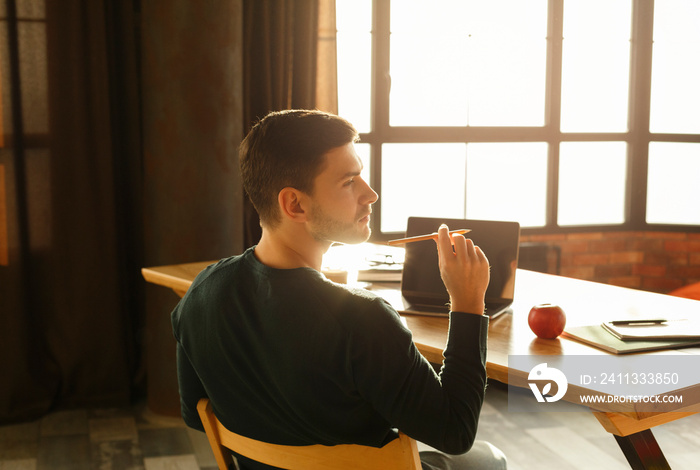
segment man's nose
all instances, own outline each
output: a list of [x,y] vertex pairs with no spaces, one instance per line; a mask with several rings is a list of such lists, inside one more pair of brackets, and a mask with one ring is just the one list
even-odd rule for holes
[[366,187],[365,196],[365,200],[367,204],[374,204],[378,199],[378,195],[371,187],[368,183],[363,181]]

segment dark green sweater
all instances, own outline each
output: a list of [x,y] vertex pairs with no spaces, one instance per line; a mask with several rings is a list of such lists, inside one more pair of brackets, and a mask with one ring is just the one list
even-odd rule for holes
[[203,429],[195,407],[200,397],[209,397],[216,415],[229,430],[258,440],[290,445],[355,443],[379,447],[396,437],[395,428],[446,453],[462,453],[470,448],[475,436],[486,383],[485,365],[488,319],[484,316],[452,312],[443,368],[439,376],[413,345],[411,333],[402,324],[396,311],[383,299],[366,291],[332,283],[312,268],[277,270],[259,263],[252,247],[242,255],[222,260],[201,272],[171,315],[177,346],[177,364],[183,418],[190,427]]

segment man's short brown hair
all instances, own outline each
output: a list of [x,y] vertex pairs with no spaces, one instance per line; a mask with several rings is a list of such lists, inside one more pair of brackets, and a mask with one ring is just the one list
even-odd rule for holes
[[278,194],[284,187],[291,187],[309,194],[313,193],[314,179],[322,170],[325,155],[328,151],[358,140],[358,133],[351,123],[340,117],[329,113],[313,110],[285,110],[271,113],[255,124],[240,145],[239,155],[243,186],[260,217],[262,223],[273,227],[281,220],[278,208]]

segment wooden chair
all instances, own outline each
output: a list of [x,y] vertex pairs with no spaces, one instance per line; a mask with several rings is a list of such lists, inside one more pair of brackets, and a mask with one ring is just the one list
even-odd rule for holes
[[228,470],[233,461],[231,450],[259,462],[273,466],[291,470],[344,470],[348,469],[369,470],[421,470],[421,465],[416,442],[401,432],[399,438],[392,441],[381,448],[377,448],[359,445],[345,445],[327,446],[321,445],[295,446],[277,445],[254,440],[234,433],[225,428],[214,415],[210,401],[204,398],[199,401],[197,408],[207,436],[220,470]]

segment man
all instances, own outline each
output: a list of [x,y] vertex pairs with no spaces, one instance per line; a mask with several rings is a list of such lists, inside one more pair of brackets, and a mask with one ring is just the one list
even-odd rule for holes
[[[316,111],[295,110],[271,113],[255,125],[240,146],[240,161],[244,187],[261,218],[262,236],[259,243],[242,254],[208,267],[198,276],[172,315],[177,348],[182,414],[188,426],[203,429],[195,408],[199,399],[208,395],[219,420],[234,432],[262,441],[291,445],[355,443],[380,447],[396,437],[395,428],[440,451],[420,453],[425,468],[504,468],[506,460],[496,448],[479,442],[472,451],[458,458],[441,453],[464,454],[474,442],[486,382],[485,363],[488,318],[483,316],[485,291],[489,280],[488,261],[480,249],[460,235],[450,238],[447,227],[440,227],[438,243],[441,274],[450,295],[452,310],[444,364],[439,376],[417,350],[395,310],[384,300],[368,292],[329,282],[320,272],[322,257],[333,242],[356,243],[368,240],[371,209],[378,196],[361,177],[362,164],[353,147],[358,135],[352,125],[340,117]],[[245,469],[270,468],[239,456],[239,465]]]

